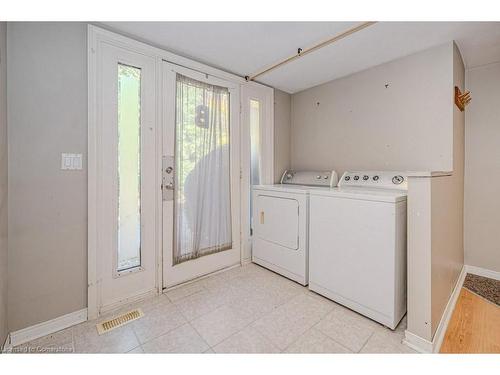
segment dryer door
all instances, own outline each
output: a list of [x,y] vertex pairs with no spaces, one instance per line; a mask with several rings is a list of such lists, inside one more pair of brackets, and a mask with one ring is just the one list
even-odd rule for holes
[[257,194],[255,204],[254,219],[255,236],[259,238],[293,250],[299,249],[299,203],[296,199],[262,194]]

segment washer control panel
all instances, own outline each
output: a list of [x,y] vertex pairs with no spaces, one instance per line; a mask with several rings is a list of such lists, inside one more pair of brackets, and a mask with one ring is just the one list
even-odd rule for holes
[[302,171],[286,170],[282,176],[281,181],[282,184],[302,185],[313,186],[318,186],[333,187],[337,186],[338,180],[338,174],[334,171]]
[[339,187],[358,187],[381,188],[388,189],[407,190],[407,176],[405,172],[395,171],[346,171],[342,176],[338,184]]

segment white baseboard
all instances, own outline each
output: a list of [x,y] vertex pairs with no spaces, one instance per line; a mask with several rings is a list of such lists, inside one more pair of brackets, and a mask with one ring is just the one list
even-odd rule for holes
[[403,339],[403,343],[404,343],[409,347],[421,353],[432,353],[433,351],[433,343],[429,341],[424,339],[417,335],[410,332],[410,331],[406,330],[405,333],[405,338]]
[[467,265],[465,265],[467,273],[475,274],[476,275],[485,277],[497,280],[500,280],[500,272],[495,271],[475,266]]
[[56,332],[77,324],[87,321],[87,308],[86,308],[59,317],[48,321],[44,322],[10,333],[10,347],[12,347],[23,344],[30,341]]
[[1,353],[8,353],[13,346],[12,345],[10,339],[10,334],[8,333],[5,340],[4,344],[0,349],[1,349]]
[[442,343],[450,320],[453,312],[466,276],[467,272],[467,266],[463,265],[461,273],[455,285],[454,289],[446,306],[443,314],[439,324],[436,330],[433,340],[433,352],[437,353],[440,349]]
[[468,270],[466,265],[464,265],[456,283],[446,306],[433,338],[432,342],[422,338],[406,330],[405,335],[404,343],[413,349],[423,353],[438,353],[442,343],[450,320],[453,312],[462,287]]

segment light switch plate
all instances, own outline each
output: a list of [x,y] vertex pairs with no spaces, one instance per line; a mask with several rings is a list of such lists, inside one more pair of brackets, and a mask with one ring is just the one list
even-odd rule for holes
[[83,167],[82,162],[82,154],[66,153],[62,153],[61,156],[61,169],[64,170],[82,170]]

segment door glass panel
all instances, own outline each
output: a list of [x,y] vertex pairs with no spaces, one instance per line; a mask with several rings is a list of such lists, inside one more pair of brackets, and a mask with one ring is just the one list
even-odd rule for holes
[[250,128],[250,141],[251,145],[250,150],[250,198],[250,235],[253,235],[253,217],[252,186],[261,184],[261,166],[260,168],[261,160],[260,123],[260,102],[257,100],[251,99],[249,104],[250,106],[249,116]]
[[173,264],[230,249],[232,248],[230,159],[229,131],[230,121],[230,96],[227,88],[207,84],[178,74],[176,86],[176,110],[175,189],[174,196],[175,222]]
[[141,140],[140,126],[141,122],[141,69],[123,64],[118,64],[118,238],[117,271],[121,271],[141,266]]

